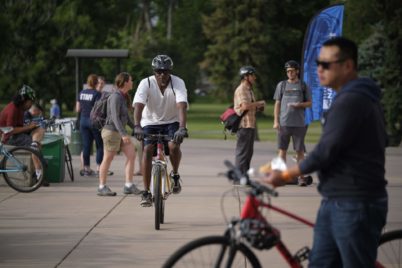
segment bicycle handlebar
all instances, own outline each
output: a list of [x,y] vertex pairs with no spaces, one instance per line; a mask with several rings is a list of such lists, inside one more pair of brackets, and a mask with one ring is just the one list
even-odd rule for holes
[[169,135],[165,134],[144,134],[144,138],[145,140],[154,141],[171,141],[172,139]]
[[271,188],[262,184],[257,182],[250,179],[247,174],[244,174],[228,160],[225,160],[224,162],[225,166],[230,170],[226,173],[227,178],[230,180],[236,181],[240,182],[240,184],[249,186],[257,191],[266,193],[272,196],[276,197],[278,196],[278,192]]

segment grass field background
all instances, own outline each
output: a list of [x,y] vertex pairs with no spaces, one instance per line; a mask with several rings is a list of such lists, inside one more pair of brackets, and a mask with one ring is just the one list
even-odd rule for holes
[[[189,131],[190,138],[209,139],[224,139],[223,130],[223,126],[220,121],[219,116],[230,104],[200,103],[192,103],[188,112],[188,122],[187,126]],[[257,117],[257,127],[260,141],[269,141],[276,142],[276,131],[273,127],[273,111],[274,103],[268,103],[263,113],[259,113]],[[321,135],[321,126],[318,121],[312,123],[309,127],[306,137],[306,143],[316,143]],[[229,135],[227,139],[235,139],[235,136]]]
[[[214,103],[212,99],[201,99],[203,100],[191,104],[188,112],[187,125],[189,132],[190,138],[199,139],[224,139],[223,126],[220,121],[219,117],[230,104],[228,103],[224,104]],[[276,142],[276,130],[272,128],[273,124],[273,111],[274,103],[269,101],[263,113],[258,113],[257,118],[257,126],[259,138],[262,141],[269,141]],[[317,121],[310,124],[306,137],[306,143],[316,143],[321,135],[321,124]],[[76,114],[72,111],[67,111],[63,108],[63,117],[76,117]],[[235,135],[228,135],[226,139],[236,139]],[[7,104],[3,102],[0,106],[1,109]],[[45,107],[46,114],[48,114],[48,109],[51,107]]]

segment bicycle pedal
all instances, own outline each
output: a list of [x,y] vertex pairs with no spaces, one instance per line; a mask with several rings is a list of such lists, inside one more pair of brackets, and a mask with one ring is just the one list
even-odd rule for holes
[[300,262],[301,262],[308,259],[310,251],[312,251],[306,246],[302,248],[297,251],[294,256],[294,259],[297,259],[299,263]]

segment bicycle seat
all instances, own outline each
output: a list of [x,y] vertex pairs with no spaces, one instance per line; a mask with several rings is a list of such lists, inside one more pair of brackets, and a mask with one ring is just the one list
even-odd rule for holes
[[13,127],[0,127],[0,131],[5,134],[10,133],[13,129]]

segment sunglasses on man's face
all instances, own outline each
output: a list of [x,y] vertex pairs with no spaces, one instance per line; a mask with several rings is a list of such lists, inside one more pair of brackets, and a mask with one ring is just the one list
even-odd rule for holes
[[326,70],[330,69],[330,67],[332,64],[344,62],[346,60],[342,59],[341,59],[333,61],[321,61],[317,59],[316,61],[317,67],[322,66],[323,69]]
[[163,75],[165,75],[169,74],[169,70],[155,70],[154,72],[159,75],[165,74]]

